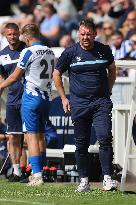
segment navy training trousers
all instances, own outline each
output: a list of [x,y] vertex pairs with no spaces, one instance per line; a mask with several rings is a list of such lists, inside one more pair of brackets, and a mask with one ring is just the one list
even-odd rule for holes
[[71,114],[74,125],[76,150],[75,154],[77,166],[80,178],[84,177],[88,177],[89,175],[88,170],[89,172],[88,161],[88,148],[90,144],[90,135],[91,137],[90,129],[91,126],[93,122],[93,125],[95,130],[96,136],[100,146],[99,149],[99,157],[101,165],[103,175],[111,175],[112,169],[113,152],[112,143],[112,135],[111,131],[112,127],[111,117],[111,113],[113,105],[111,100],[110,99],[110,98],[103,97],[98,99],[91,101],[89,106],[87,107],[75,107],[77,106],[72,107]]

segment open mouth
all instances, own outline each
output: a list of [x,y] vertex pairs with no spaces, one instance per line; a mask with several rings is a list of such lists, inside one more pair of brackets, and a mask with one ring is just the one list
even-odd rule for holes
[[84,41],[83,43],[88,44],[89,42],[88,41]]

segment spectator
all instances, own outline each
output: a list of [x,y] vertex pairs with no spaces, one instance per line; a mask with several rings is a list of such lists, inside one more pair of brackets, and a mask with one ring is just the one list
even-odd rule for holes
[[4,49],[7,45],[8,47],[8,42],[4,34],[4,28],[6,24],[7,23],[3,23],[0,27],[0,50]]
[[98,38],[96,40],[106,45],[110,45],[111,43],[111,35],[113,34],[114,30],[114,26],[112,22],[108,21],[107,21],[105,22],[104,22],[102,27],[102,31]]
[[62,4],[61,2],[58,8],[58,13],[60,17],[62,20],[62,31],[63,29],[62,35],[67,34],[65,33],[70,33],[70,35],[73,30],[78,30],[79,24],[78,20],[77,19],[77,12],[74,6],[71,1],[64,0],[63,2],[62,0]]
[[131,46],[130,41],[126,40],[125,41],[123,35],[120,31],[116,31],[112,34],[111,39],[111,46],[112,52],[114,56],[115,61],[117,59],[124,59],[131,50]]
[[59,45],[59,39],[61,31],[61,20],[52,4],[48,3],[46,3],[42,6],[44,6],[44,12],[45,18],[41,24],[40,27],[41,34],[47,39],[48,39],[50,47],[54,47]]
[[[130,39],[130,41],[132,48],[130,52],[128,54],[126,58],[126,59],[131,60],[136,60],[136,34],[133,34]],[[130,79],[134,81],[135,79],[135,73],[136,73],[135,69],[129,69],[128,71],[128,75]]]
[[125,41],[126,39],[127,41],[126,36],[129,30],[129,22],[126,20],[123,24],[121,28],[119,29],[123,35],[125,39]]
[[77,11],[74,5],[71,0],[63,0],[62,2],[61,0],[58,6],[58,10],[57,8],[58,14],[62,13],[61,14],[64,12],[65,16],[67,14],[69,17],[69,19],[75,18],[77,15]]
[[73,3],[78,11],[80,11],[81,10],[83,6],[84,0],[72,0]]
[[126,35],[126,39],[129,39],[130,38],[132,34],[136,34],[136,10],[134,10],[130,12],[127,17],[128,25],[128,33]]
[[44,14],[43,10],[42,5],[36,5],[34,9],[33,16],[34,14],[34,20],[39,26],[40,24],[43,20],[44,18]]
[[70,46],[74,43],[74,40],[70,37],[72,36],[68,34],[63,36],[62,37],[59,42],[60,47],[66,48]]
[[[131,50],[131,46],[130,41],[126,40],[125,42],[123,35],[120,31],[116,31],[112,34],[111,39],[111,45],[112,53],[114,57],[115,60],[119,59],[123,59],[127,57],[128,54]],[[117,76],[128,76],[128,73],[126,69],[121,69],[123,68],[116,70],[118,71]]]
[[32,14],[33,12],[34,7],[37,1],[38,0],[20,0],[19,4],[19,8],[22,13],[28,14]]
[[84,1],[83,8],[79,13],[79,17],[78,15],[79,20],[80,20],[86,17],[87,13],[90,11],[94,11],[96,7],[97,2],[92,0],[86,0],[88,1]]
[[136,59],[136,34],[133,34],[130,39],[131,45],[132,45],[132,49],[129,55],[131,60],[132,58],[133,60]]
[[107,21],[112,21],[112,18],[108,15],[109,7],[110,9],[110,4],[109,0],[99,0],[97,5],[96,10],[92,11],[90,11],[87,13],[87,17],[90,18],[92,18],[95,24],[96,24]]
[[133,10],[134,10],[134,5],[132,1],[133,0],[116,0],[111,3],[111,7],[108,13],[109,16],[114,18],[118,18],[118,23],[117,21],[116,29],[117,29],[121,28],[123,24],[127,18],[127,16],[129,13],[130,12]]

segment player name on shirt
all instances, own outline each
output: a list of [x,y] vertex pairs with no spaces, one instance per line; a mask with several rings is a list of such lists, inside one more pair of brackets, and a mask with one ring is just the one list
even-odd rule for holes
[[54,55],[53,51],[48,49],[44,50],[37,50],[36,53],[38,55],[42,55],[46,53],[48,55]]

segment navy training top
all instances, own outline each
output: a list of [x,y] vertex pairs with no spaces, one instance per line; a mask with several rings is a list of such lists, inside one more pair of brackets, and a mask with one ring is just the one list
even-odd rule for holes
[[[20,55],[20,53],[26,46],[27,45],[23,42],[20,42],[20,43],[19,47],[15,50],[11,50],[9,46],[5,47],[4,49],[0,51],[0,75],[1,75],[5,74],[7,77],[13,73],[17,65],[18,60]],[[7,101],[7,105],[12,105],[21,104],[21,100],[23,92],[23,83],[22,85],[21,80],[16,81],[14,84],[10,86],[8,90]]]
[[103,44],[95,41],[94,43],[94,47],[90,50],[86,50],[81,47],[79,43],[76,43],[72,45],[72,46],[65,49],[58,60],[56,67],[56,69],[63,73],[66,71],[70,72],[69,73],[70,83],[70,100],[72,105],[80,106],[87,105],[87,103],[91,100],[101,98],[99,97],[109,96],[108,80],[107,75],[107,69],[110,64],[114,61],[114,56],[113,58],[112,52],[109,46]]

